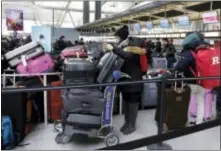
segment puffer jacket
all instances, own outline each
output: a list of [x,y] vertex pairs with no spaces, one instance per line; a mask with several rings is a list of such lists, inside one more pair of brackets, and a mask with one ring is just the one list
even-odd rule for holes
[[[128,74],[130,77],[131,75],[131,79],[121,79],[121,81],[133,81],[142,80],[142,73],[140,65],[140,55],[144,55],[146,53],[145,49],[143,49],[140,47],[128,46],[123,48],[115,47],[114,46],[113,52],[119,56],[124,59],[124,63],[121,69],[121,72]],[[127,85],[121,86],[119,87],[121,92],[142,92],[143,88],[143,84],[135,84],[131,85]]]

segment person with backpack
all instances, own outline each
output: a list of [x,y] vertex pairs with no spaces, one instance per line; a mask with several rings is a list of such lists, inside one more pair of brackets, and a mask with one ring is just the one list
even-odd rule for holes
[[[220,58],[220,50],[217,51],[210,47],[208,43],[204,41],[204,37],[201,33],[197,32],[190,32],[192,33],[188,33],[184,40],[182,44],[183,50],[181,54],[181,58],[177,64],[175,68],[175,70],[182,72],[184,72],[184,76],[187,77],[198,77],[198,75],[203,76],[220,76],[220,62],[218,61]],[[203,107],[200,106],[204,106],[204,109],[203,121],[207,121],[211,119],[212,107],[212,102],[213,98],[212,89],[220,85],[220,80],[196,80],[192,81],[186,81],[188,82],[191,89],[191,96],[189,109],[190,119],[190,124],[195,124],[196,122],[197,115],[198,111],[198,108],[203,108]],[[210,62],[214,60],[214,63]],[[204,101],[205,102],[200,102],[200,101]],[[212,59],[207,59],[210,58]]]
[[173,67],[173,65],[176,61],[175,56],[176,50],[173,44],[172,45],[172,41],[166,38],[164,39],[163,40],[163,46],[164,46],[163,50],[162,54],[163,53],[167,60],[167,67],[168,69],[172,69]]
[[[140,56],[143,55],[145,56],[146,51],[140,47],[135,50],[134,48],[133,50],[129,49],[125,50],[128,45],[129,41],[128,37],[129,33],[127,25],[120,28],[120,29],[115,32],[115,36],[117,37],[119,41],[117,45],[118,46],[113,46],[110,44],[103,44],[103,49],[108,51],[112,51],[119,56],[124,59],[124,63],[121,69],[121,72],[128,74],[131,78],[132,79],[121,79],[121,81],[129,81],[142,80],[143,71],[141,69]],[[136,122],[138,111],[139,102],[140,102],[143,89],[143,84],[132,84],[134,85],[129,85],[119,86],[119,88],[123,96],[124,103],[125,119],[123,126],[119,130],[125,135],[133,133],[136,129]]]

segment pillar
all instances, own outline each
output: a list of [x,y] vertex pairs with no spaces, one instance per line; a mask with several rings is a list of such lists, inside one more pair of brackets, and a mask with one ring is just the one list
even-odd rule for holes
[[89,1],[83,1],[83,24],[89,23],[90,19],[90,8]]
[[101,18],[101,1],[95,1],[95,20],[97,20]]

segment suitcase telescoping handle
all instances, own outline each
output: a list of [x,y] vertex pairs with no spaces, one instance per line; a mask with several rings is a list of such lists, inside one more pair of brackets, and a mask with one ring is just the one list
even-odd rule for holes
[[[181,84],[181,90],[185,89],[184,88],[184,81],[182,79]],[[177,89],[177,81],[175,81],[175,87],[174,85],[175,88],[175,92]],[[175,78],[177,78],[178,72],[179,71],[175,71]],[[180,74],[183,79],[184,75],[183,72],[182,74],[181,72]]]

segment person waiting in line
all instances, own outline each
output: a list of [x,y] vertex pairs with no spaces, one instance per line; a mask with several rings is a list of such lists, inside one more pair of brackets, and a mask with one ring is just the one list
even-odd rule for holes
[[82,37],[79,42],[79,45],[84,45],[84,39]]
[[166,57],[167,61],[167,68],[169,69],[173,68],[173,65],[176,61],[175,56],[176,50],[172,42],[173,41],[166,38],[164,38],[163,41],[163,56]]
[[[118,55],[125,60],[123,65],[121,69],[121,72],[128,74],[131,78],[132,79],[121,79],[121,81],[136,80],[142,80],[142,72],[140,66],[140,57],[141,53],[146,54],[145,49],[140,49],[136,51],[124,51],[124,49],[122,49],[128,45],[128,34],[129,36],[128,26],[124,26],[122,27],[116,31],[114,35],[117,37],[118,41],[118,45],[113,47],[111,44],[103,44],[103,49],[106,50],[112,51],[116,54]],[[136,122],[138,111],[138,106],[141,99],[141,95],[143,90],[143,84],[136,84],[134,85],[130,85],[120,86],[119,88],[123,96],[125,113],[125,121],[123,125],[120,129],[121,132],[126,135],[129,134],[133,133],[136,129]]]
[[75,46],[79,45],[79,44],[78,40],[75,40],[75,45],[74,43]]
[[[194,77],[194,73],[190,70],[192,70],[196,73],[196,66],[195,59],[193,56],[191,51],[197,52],[195,51],[200,47],[208,47],[208,43],[205,42],[202,34],[197,32],[190,32],[189,34],[188,32],[182,44],[183,49],[181,53],[181,59],[180,59],[175,67],[175,70],[178,71],[183,72],[185,77]],[[189,85],[191,89],[191,96],[189,108],[190,120],[190,124],[196,124],[196,121],[198,110],[204,103],[204,114],[203,121],[207,121],[210,120],[211,116],[212,98],[211,93],[207,93],[206,89],[199,85],[196,80],[192,80],[190,81],[185,81],[190,84]],[[207,98],[206,95],[206,93],[207,94]]]
[[161,42],[159,38],[155,39],[157,40],[156,44],[156,48],[155,51],[158,57],[159,55],[160,57],[161,51],[162,53]]
[[60,37],[58,41],[57,40],[58,46],[60,51],[64,50],[66,48],[66,44],[64,40],[65,38],[65,36],[63,35],[61,36]]

